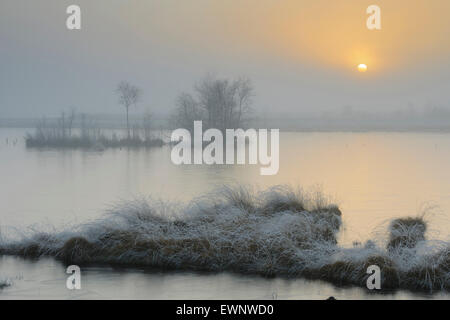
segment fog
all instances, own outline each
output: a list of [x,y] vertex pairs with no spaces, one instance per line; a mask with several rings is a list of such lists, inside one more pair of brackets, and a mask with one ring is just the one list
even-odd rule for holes
[[[72,1],[48,0],[35,1],[17,0],[2,0],[0,7],[0,119],[53,117],[72,107],[81,113],[122,115],[124,111],[118,103],[114,91],[119,81],[128,80],[142,89],[142,100],[133,111],[134,115],[148,111],[163,117],[173,110],[176,98],[182,91],[190,91],[195,84],[208,74],[223,78],[235,78],[243,75],[251,79],[254,87],[253,106],[260,119],[278,119],[281,126],[284,119],[312,117],[319,119],[347,117],[351,123],[374,117],[395,127],[396,120],[417,123],[425,113],[428,122],[442,124],[443,118],[448,119],[450,106],[450,44],[448,40],[450,3],[446,0],[418,1],[376,1],[382,11],[382,31],[369,31],[365,26],[366,8],[375,1],[351,1],[339,6],[329,1],[271,1],[267,0],[215,1],[197,0],[182,1],[167,0],[161,1],[77,0],[82,11],[82,29],[69,31],[65,25],[67,7]],[[356,73],[358,63],[367,63],[369,70],[363,74]]]

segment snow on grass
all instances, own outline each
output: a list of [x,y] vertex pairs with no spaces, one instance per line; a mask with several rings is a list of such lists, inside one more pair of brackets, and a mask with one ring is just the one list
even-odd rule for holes
[[326,280],[338,284],[350,284],[365,286],[368,275],[366,271],[368,266],[375,264],[381,268],[383,289],[407,288],[414,290],[441,290],[450,288],[450,247],[448,243],[425,240],[426,224],[423,217],[395,219],[389,226],[389,240],[384,248],[373,241],[351,248],[339,247],[337,237],[342,224],[341,211],[320,193],[312,193],[283,186],[278,186],[257,192],[248,187],[222,187],[187,204],[141,199],[121,203],[111,208],[103,218],[62,232],[37,232],[18,241],[3,241],[0,247],[0,254],[9,254],[30,257],[51,256],[72,264],[104,264],[152,267],[181,270],[226,271],[273,276],[303,277]]

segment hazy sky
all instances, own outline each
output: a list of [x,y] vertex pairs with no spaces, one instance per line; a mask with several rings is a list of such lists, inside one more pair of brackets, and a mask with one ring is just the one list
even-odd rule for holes
[[[413,104],[417,107],[425,105],[450,106],[450,1],[445,0],[151,0],[38,0],[0,0],[0,118],[48,116],[59,114],[61,110],[75,107],[78,111],[94,113],[123,113],[113,92],[117,84],[123,78],[143,88],[144,96],[137,113],[147,109],[159,112],[173,108],[176,96],[182,91],[189,91],[196,82],[208,73],[223,77],[250,76],[255,86],[255,108],[270,112],[279,111],[319,112],[329,110],[338,110],[347,105],[363,110],[389,110]],[[82,10],[82,30],[70,31],[65,28],[66,9],[69,4],[79,4]],[[372,4],[380,5],[382,30],[372,32],[366,28],[366,8]],[[369,69],[365,74],[357,73],[356,65],[366,63]]]

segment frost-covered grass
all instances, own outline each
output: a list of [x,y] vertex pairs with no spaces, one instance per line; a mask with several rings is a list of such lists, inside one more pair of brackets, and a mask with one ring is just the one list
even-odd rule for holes
[[387,244],[383,247],[372,241],[350,248],[340,247],[337,243],[337,236],[342,224],[340,210],[319,193],[310,193],[282,186],[277,186],[264,191],[256,192],[250,188],[238,187],[224,187],[187,204],[182,204],[144,199],[122,203],[110,209],[102,219],[58,233],[37,233],[13,242],[4,241],[0,246],[0,254],[10,254],[28,257],[52,256],[69,263],[127,265],[183,270],[228,271],[274,276],[305,277],[330,281],[337,284],[351,284],[365,286],[367,277],[366,270],[369,265],[376,264],[382,269],[382,288],[405,288],[417,290],[438,290],[450,288],[450,245],[444,242],[437,243],[425,240],[426,223],[420,218],[394,219],[389,228],[390,236]]
[[419,241],[425,240],[425,234],[427,227],[427,225],[423,217],[408,217],[406,218],[402,218],[396,219],[392,221],[389,227],[389,234],[390,236],[388,244],[388,248],[392,250],[400,247],[415,248]]

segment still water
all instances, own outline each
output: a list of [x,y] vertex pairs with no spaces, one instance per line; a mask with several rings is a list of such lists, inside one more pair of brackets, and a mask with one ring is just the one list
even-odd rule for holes
[[[189,166],[175,166],[170,159],[170,147],[143,150],[111,149],[103,151],[61,150],[26,150],[23,139],[28,129],[0,129],[0,225],[3,234],[11,234],[31,227],[36,229],[85,222],[99,217],[108,206],[120,200],[132,199],[141,195],[150,195],[155,198],[178,201],[188,201],[224,184],[248,184],[263,188],[279,184],[287,184],[322,191],[333,199],[342,210],[344,227],[339,240],[341,245],[350,245],[354,241],[361,241],[382,236],[389,220],[396,217],[417,215],[427,207],[434,207],[426,216],[429,223],[428,238],[450,240],[450,134],[444,133],[280,133],[280,169],[276,176],[260,176],[259,165]],[[11,277],[15,285],[0,291],[0,298],[185,298],[257,298],[271,299],[274,295],[280,298],[321,298],[332,295],[343,298],[374,298],[381,297],[357,288],[339,289],[325,283],[301,280],[269,279],[228,274],[154,273],[137,270],[120,271],[101,268],[85,270],[85,289],[80,293],[67,292],[63,267],[51,259],[32,262],[8,257],[0,259],[0,277]],[[398,291],[382,298],[410,298],[421,296]],[[436,294],[433,298],[444,297]]]

